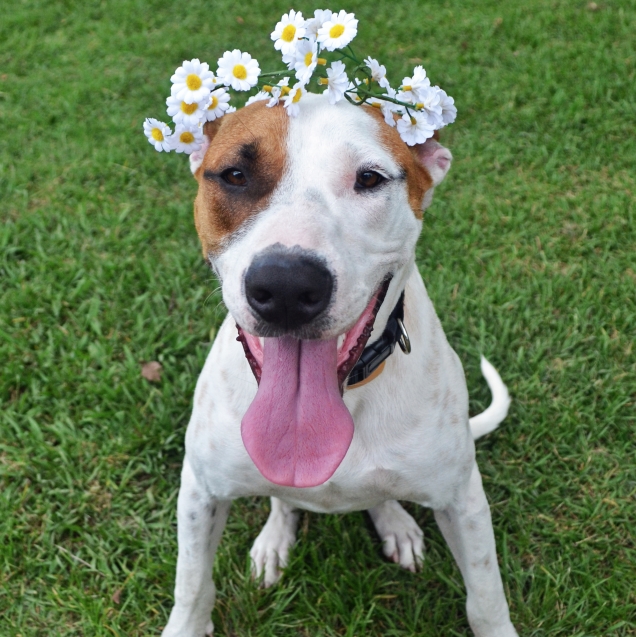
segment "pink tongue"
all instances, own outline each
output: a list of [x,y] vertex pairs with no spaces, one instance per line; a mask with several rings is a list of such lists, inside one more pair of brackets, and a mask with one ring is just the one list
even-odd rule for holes
[[264,477],[276,484],[295,487],[310,487],[322,484],[331,477],[343,459],[352,440],[354,429],[353,420],[340,395],[337,377],[337,340],[298,340],[288,337],[264,339],[262,375],[256,396],[242,420],[241,431],[244,444],[251,458]]

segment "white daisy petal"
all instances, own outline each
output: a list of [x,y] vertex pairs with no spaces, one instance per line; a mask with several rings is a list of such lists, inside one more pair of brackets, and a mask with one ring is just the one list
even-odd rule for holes
[[[397,125],[394,116],[394,114],[402,115],[405,111],[404,107],[398,104],[391,102],[384,101],[383,103],[382,110],[386,123],[393,127]],[[396,90],[388,86],[385,95],[396,100]]]
[[296,83],[289,92],[283,99],[285,103],[284,106],[287,110],[287,112],[290,117],[294,117],[298,116],[300,110],[299,103],[302,97],[306,94],[306,90],[301,83]]
[[305,24],[306,30],[305,36],[310,38],[317,39],[319,29],[322,27],[325,22],[331,20],[333,14],[331,10],[314,10],[314,18],[307,20]]
[[[384,100],[381,98],[371,98],[368,102],[373,106],[381,109],[385,122],[394,128],[396,125],[394,114],[403,114],[403,107],[395,103]],[[396,94],[395,90],[389,87],[385,95],[388,97],[395,98]]]
[[218,69],[217,74],[220,80],[227,86],[231,86],[234,90],[241,91],[246,91],[256,85],[261,71],[259,66],[257,60],[252,58],[250,54],[235,49],[231,52],[227,50],[218,61]]
[[378,61],[370,57],[364,60],[366,66],[371,70],[371,79],[377,82],[380,86],[384,88],[388,88],[389,84],[386,75],[386,68],[384,65],[380,65]]
[[334,61],[326,71],[328,78],[319,78],[319,84],[328,86],[324,93],[328,98],[331,105],[335,104],[344,98],[344,94],[350,87],[349,79],[346,74],[346,69],[345,64],[341,61]]
[[211,92],[209,101],[205,110],[204,111],[204,117],[205,121],[213,121],[223,116],[227,111],[228,113],[230,96],[226,90],[221,87]]
[[277,24],[274,30],[271,34],[271,39],[275,41],[274,47],[284,55],[294,52],[300,38],[304,37],[306,29],[304,20],[301,12],[297,12],[290,10],[289,14],[285,13]]
[[317,45],[315,41],[307,40],[301,40],[295,50],[295,59],[294,68],[296,71],[296,77],[298,81],[304,85],[308,83],[311,78],[313,72],[317,65],[318,61]]
[[411,111],[411,113],[405,113],[397,122],[397,129],[402,139],[410,146],[423,143],[428,139],[434,135],[435,128],[428,123],[428,119],[425,113]]
[[424,92],[430,88],[430,81],[426,74],[426,72],[422,66],[416,66],[412,77],[405,77],[403,80],[400,100],[414,103],[423,101]]
[[181,125],[176,127],[174,134],[170,138],[172,148],[178,153],[182,153],[189,154],[200,149],[203,144],[203,133],[201,127],[188,127]]
[[169,152],[171,149],[170,139],[172,132],[168,125],[153,118],[147,118],[143,124],[144,133],[148,139],[149,143],[153,145],[155,149],[160,152]]
[[191,127],[196,127],[204,117],[204,111],[207,107],[209,100],[209,90],[208,96],[203,100],[189,104],[183,100],[179,99],[172,95],[166,99],[167,109],[167,114],[172,117],[174,123],[178,125],[180,124]]
[[330,20],[325,21],[318,31],[317,41],[326,49],[330,51],[343,48],[353,40],[357,33],[357,26],[358,22],[353,13],[348,14],[342,9],[337,15],[333,14]]
[[264,91],[259,91],[259,92],[249,98],[244,106],[248,106],[253,103],[259,101],[270,100],[270,94]]
[[213,87],[214,81],[214,73],[210,71],[208,63],[202,63],[197,59],[193,59],[188,61],[184,61],[181,67],[177,68],[171,79],[173,85],[171,91],[172,96],[189,104],[202,101],[208,97],[210,91]]
[[415,108],[420,111],[425,113],[427,117],[428,123],[436,129],[443,127],[442,110],[440,100],[439,90],[435,87],[430,86],[427,88],[418,90],[420,100],[415,103]]
[[440,105],[442,112],[442,116],[443,126],[453,123],[456,119],[457,113],[457,109],[454,104],[454,100],[452,97],[448,96],[446,92],[438,87],[435,87],[438,91],[440,99]]
[[278,105],[280,99],[286,95],[289,91],[288,85],[290,78],[288,77],[284,77],[275,86],[269,87],[269,91],[272,96],[270,100],[266,106],[271,107]]

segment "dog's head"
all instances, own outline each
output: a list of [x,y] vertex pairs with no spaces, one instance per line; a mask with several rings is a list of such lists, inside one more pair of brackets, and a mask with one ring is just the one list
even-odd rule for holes
[[422,145],[408,147],[373,107],[356,107],[344,101],[333,107],[322,96],[308,95],[303,101],[300,117],[290,118],[282,107],[269,108],[260,101],[205,126],[206,144],[203,150],[191,155],[191,168],[200,186],[195,202],[195,220],[204,255],[221,279],[224,302],[242,330],[258,336],[279,336],[286,334],[300,338],[329,338],[346,333],[356,322],[374,294],[389,275],[397,278],[412,261],[424,209],[430,205],[434,187],[442,181],[451,164],[451,153],[432,138]]
[[298,387],[302,386],[305,367],[322,370],[337,379],[335,388],[342,391],[343,381],[363,349],[390,279],[394,282],[387,300],[395,304],[412,266],[423,210],[431,203],[433,190],[447,174],[452,158],[450,152],[433,139],[409,148],[373,107],[357,107],[343,101],[332,107],[323,96],[308,95],[303,100],[299,117],[290,118],[283,107],[270,108],[260,101],[205,126],[206,143],[201,151],[191,155],[191,168],[200,186],[195,202],[195,220],[203,251],[222,283],[223,299],[241,331],[246,351],[262,390],[269,365],[279,385],[284,375],[293,374]]

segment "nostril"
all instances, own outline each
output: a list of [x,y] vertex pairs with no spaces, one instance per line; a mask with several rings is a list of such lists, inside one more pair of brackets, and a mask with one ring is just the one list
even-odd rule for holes
[[314,306],[322,301],[322,297],[319,293],[311,291],[307,291],[299,295],[298,298],[299,302],[307,306]]
[[251,289],[251,295],[254,300],[259,303],[266,303],[271,300],[273,296],[271,292],[265,289],[261,288]]

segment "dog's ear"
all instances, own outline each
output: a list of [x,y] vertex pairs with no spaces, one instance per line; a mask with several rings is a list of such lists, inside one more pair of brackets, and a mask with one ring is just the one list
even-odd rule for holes
[[191,153],[189,157],[190,161],[190,166],[192,174],[195,175],[202,163],[211,141],[219,130],[221,123],[220,118],[213,121],[205,123],[203,129],[203,146],[197,151]]
[[439,143],[436,139],[432,138],[421,144],[410,147],[418,162],[426,168],[432,178],[434,187],[438,185],[442,182],[451,166],[452,159],[452,155],[450,151]]

